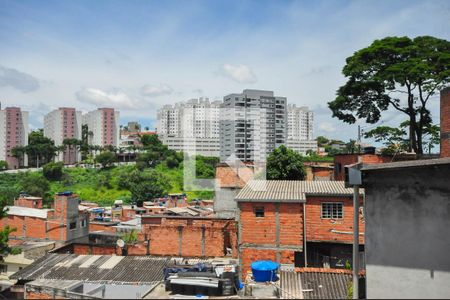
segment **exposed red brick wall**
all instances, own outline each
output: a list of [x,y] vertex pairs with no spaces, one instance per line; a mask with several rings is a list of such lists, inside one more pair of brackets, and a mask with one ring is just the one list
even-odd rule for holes
[[[25,216],[9,215],[1,220],[0,221],[0,229],[8,225],[12,228],[18,229],[10,235],[11,237],[41,239],[48,239],[56,241],[66,241],[68,237],[67,236],[68,219],[67,206],[68,201],[74,201],[77,207],[78,196],[74,195],[68,197],[55,195],[55,200],[53,206],[54,211],[47,211],[47,219]],[[81,213],[76,221],[78,222],[85,216]],[[77,209],[75,212],[71,212],[74,216],[79,213]]]
[[313,169],[312,167],[313,180],[316,178],[326,178],[330,180],[333,178],[333,169],[327,168],[314,167]]
[[[333,230],[344,232],[353,232],[353,200],[349,197],[329,197],[308,196],[306,204],[306,229],[307,241],[331,242],[344,243],[351,243],[353,240],[353,235],[351,234],[336,233],[330,232]],[[321,219],[322,202],[343,202],[343,219]],[[364,233],[364,223],[360,217],[359,227],[360,225],[360,233]],[[364,236],[360,234],[360,243],[364,244]],[[360,203],[361,208],[363,203],[361,198]]]
[[104,224],[94,223],[90,222],[92,223],[89,223],[89,232],[102,231],[108,232],[112,232],[114,233],[116,232],[116,228],[110,225]]
[[119,254],[115,246],[109,246],[111,247],[103,246],[88,245],[80,244],[74,244],[73,247],[73,254],[82,255],[110,255]]
[[42,207],[42,198],[37,197],[29,198],[23,197],[17,198],[19,199],[14,200],[14,206],[18,206],[25,207],[41,209]]
[[[143,225],[143,232],[139,235],[141,239],[145,239],[145,235],[149,241],[150,255],[179,255],[188,257],[193,256],[220,257],[226,255],[225,246],[231,247],[234,257],[237,257],[237,230],[234,220],[208,219],[170,218],[166,217],[156,218],[147,218],[143,217],[142,221]],[[142,251],[146,252],[146,246],[141,250],[132,250],[135,251]],[[181,254],[180,251],[180,234],[181,236]],[[201,243],[204,235],[204,244]],[[152,224],[148,224],[148,222],[155,222]],[[161,224],[154,224],[158,222]]]
[[245,248],[240,250],[241,262],[242,274],[246,275],[248,271],[251,271],[251,263],[255,261],[262,260],[270,260],[275,261],[277,260],[276,255],[276,251],[274,250],[261,250],[250,248]]
[[216,166],[216,175],[215,177],[217,181],[219,187],[223,188],[228,187],[239,188],[243,188],[246,183],[253,178],[254,174],[254,169],[253,165],[247,164],[246,166],[232,167],[227,164],[223,163]]
[[441,91],[440,106],[440,116],[441,138],[440,153],[440,157],[444,158],[445,157],[450,157],[450,87],[448,87]]
[[26,292],[25,298],[28,299],[69,299],[64,297],[58,296],[53,297],[53,295],[42,292],[36,293],[38,292]]
[[368,164],[372,164],[383,163],[391,162],[392,157],[388,156],[384,156],[375,154],[344,154],[340,155],[334,155],[334,180],[339,181],[345,181],[345,166],[361,162]]
[[[276,236],[275,224],[276,220],[275,211],[275,203],[240,203],[240,223],[241,229],[241,243],[264,244],[275,244]],[[254,209],[257,207],[264,207],[264,217],[255,217]]]
[[280,245],[290,245],[303,246],[303,205],[296,203],[280,203],[279,209],[280,223]]
[[[282,249],[283,246],[291,246],[301,248],[303,245],[303,207],[301,203],[278,203],[280,204],[262,202],[250,203],[240,202],[240,209],[241,243],[240,254],[244,275],[249,271],[251,262],[258,260],[270,260],[277,261],[281,263],[294,263],[294,250],[290,250]],[[255,209],[258,207],[264,207],[264,217],[255,217]],[[279,222],[279,240],[277,244],[277,231],[276,227],[277,221],[276,214],[278,204]]]
[[46,228],[45,223],[46,225],[46,220],[44,219],[35,218],[31,217],[25,217],[26,229],[26,237],[32,237],[45,238],[46,236]]
[[290,250],[266,250],[251,248],[243,248],[241,251],[242,266],[241,264],[242,274],[247,274],[247,272],[251,271],[251,263],[255,261],[262,260],[268,260],[277,261],[277,253],[280,258],[279,263],[284,264],[294,264],[294,251]]

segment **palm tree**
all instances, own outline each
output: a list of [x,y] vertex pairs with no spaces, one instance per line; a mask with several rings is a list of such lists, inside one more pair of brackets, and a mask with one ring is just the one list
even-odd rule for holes
[[149,126],[146,126],[145,129],[145,131],[149,131]]
[[[124,153],[125,149],[121,147],[119,147],[118,150],[119,153],[122,154]],[[120,155],[122,156],[122,162],[125,162],[124,155]],[[119,163],[120,165],[120,161],[119,159]]]
[[73,146],[75,146],[75,150],[77,150],[76,146],[77,147],[80,144],[78,139],[72,138],[66,138],[65,140],[64,138],[63,145],[65,145],[67,149],[68,147],[68,163],[71,164],[71,154]]
[[19,169],[22,165],[23,166],[24,157],[26,150],[26,148],[22,146],[17,146],[13,148],[12,148],[11,152],[13,157],[15,157],[18,161],[18,163]]
[[53,161],[55,161],[55,159],[57,156],[59,160],[59,157],[60,153],[64,151],[65,150],[65,146],[63,145],[59,145],[61,146],[57,146],[54,148],[55,152],[55,156],[53,157]]

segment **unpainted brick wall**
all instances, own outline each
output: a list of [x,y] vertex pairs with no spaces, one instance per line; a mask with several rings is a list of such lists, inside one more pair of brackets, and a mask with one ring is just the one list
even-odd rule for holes
[[41,293],[33,292],[26,292],[25,298],[28,299],[67,299],[69,298],[57,297],[59,296],[54,297],[51,295],[46,293],[40,292]]
[[233,220],[219,220],[179,219],[161,218],[161,224],[144,224],[142,235],[147,237],[149,241],[149,250],[151,255],[170,255],[193,256],[220,257],[226,255],[225,246],[231,246],[234,257],[237,257],[237,230]]
[[105,224],[94,223],[90,222],[89,225],[89,232],[102,231],[108,232],[112,232],[114,233],[116,232],[116,228],[112,226],[108,226]]
[[81,244],[75,244],[73,247],[73,254],[82,255],[108,255],[121,254],[121,252],[117,250],[115,246],[106,247],[106,246],[85,245]]
[[[375,154],[347,154],[343,155],[335,155],[334,160],[334,180],[339,181],[345,181],[345,166],[361,162],[368,164],[372,164],[383,163],[391,162],[392,157],[388,156],[384,156]],[[338,173],[337,168],[340,163],[340,169]]]
[[[335,230],[343,232],[353,232],[353,201],[351,197],[309,196],[308,195],[306,205],[306,227],[307,241],[331,242],[344,243],[351,243],[353,240],[353,234],[337,233],[333,233],[332,230]],[[322,203],[324,202],[343,202],[343,219],[321,219]],[[363,234],[365,229],[363,220],[360,215],[359,230]],[[360,243],[364,244],[364,236],[360,234]],[[362,198],[360,201],[360,208],[363,204]]]

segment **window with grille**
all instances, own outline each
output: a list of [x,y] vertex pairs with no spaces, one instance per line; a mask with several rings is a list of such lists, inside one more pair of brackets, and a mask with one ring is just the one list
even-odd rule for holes
[[328,203],[322,203],[322,212],[321,217],[324,219],[336,219],[343,218],[343,204],[338,202],[330,202]]

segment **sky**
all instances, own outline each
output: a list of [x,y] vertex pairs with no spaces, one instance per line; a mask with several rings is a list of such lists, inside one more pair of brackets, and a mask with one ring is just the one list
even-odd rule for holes
[[[208,97],[213,100],[223,99],[225,95],[248,89],[274,90],[276,96],[286,96],[289,103],[310,107],[315,113],[315,136],[321,135],[346,141],[357,136],[357,125],[349,125],[332,117],[326,103],[335,99],[336,90],[346,81],[341,72],[347,58],[359,49],[369,46],[373,40],[391,36],[410,36],[430,35],[450,40],[450,1],[369,1],[311,1],[265,0],[247,1],[216,0],[212,1],[145,1],[141,0],[105,1],[100,0],[54,1],[43,0],[11,1],[0,0],[0,100],[3,106],[19,106],[30,112],[30,128],[42,128],[44,114],[58,107],[71,106],[85,112],[101,107],[113,107],[121,111],[121,124],[138,119],[143,126],[156,127],[156,110],[164,105],[199,97]],[[385,113],[379,124],[367,126],[363,121],[359,122],[366,131],[380,124],[396,126],[404,120],[403,116],[392,110]],[[439,104],[437,96],[429,107],[438,121]]]

